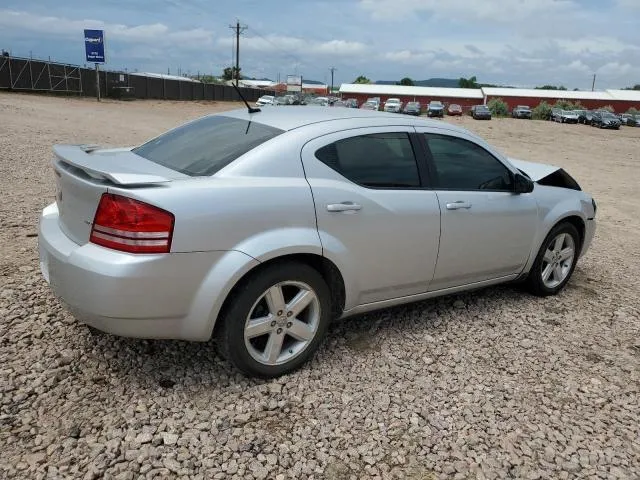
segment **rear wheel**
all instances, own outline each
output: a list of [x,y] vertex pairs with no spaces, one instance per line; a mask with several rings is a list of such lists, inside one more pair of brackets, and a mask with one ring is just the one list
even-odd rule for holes
[[564,288],[573,273],[580,251],[580,237],[575,227],[569,223],[560,223],[552,229],[544,241],[528,276],[526,282],[529,291],[534,294],[540,296],[554,295]]
[[228,307],[220,320],[221,324],[217,339],[221,352],[232,364],[246,375],[264,378],[273,378],[295,370],[309,360],[321,342],[330,321],[331,299],[329,289],[321,275],[308,265],[297,263],[283,263],[272,265],[258,272],[242,284],[231,299]]

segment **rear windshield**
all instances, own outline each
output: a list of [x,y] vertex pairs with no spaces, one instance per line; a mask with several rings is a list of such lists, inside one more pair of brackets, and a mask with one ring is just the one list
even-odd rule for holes
[[207,176],[215,173],[244,154],[263,143],[283,133],[283,131],[260,123],[223,116],[208,116],[194,121],[170,131],[134,149],[134,153],[153,162],[190,176]]

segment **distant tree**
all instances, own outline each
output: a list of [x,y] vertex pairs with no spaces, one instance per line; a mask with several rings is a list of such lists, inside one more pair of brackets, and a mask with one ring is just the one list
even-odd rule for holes
[[622,89],[624,90],[640,90],[640,84],[637,84],[632,87],[628,87]]
[[400,82],[396,82],[397,85],[409,86],[413,86],[415,85],[412,79],[408,77],[405,77],[401,79]]
[[467,78],[461,77],[458,82],[458,86],[461,88],[467,88],[476,89],[480,88],[479,83],[478,85],[476,76],[471,76],[473,77]]
[[212,75],[200,75],[198,79],[198,77],[191,77],[191,78],[200,80],[203,83],[220,83],[220,78]]
[[638,115],[640,114],[640,110],[637,109],[633,107],[632,107],[628,109],[626,113],[629,114],[634,115]]
[[546,101],[542,101],[542,102],[532,109],[533,119],[540,120],[550,120],[552,107]]
[[502,98],[493,98],[487,102],[487,106],[493,115],[499,117],[503,117],[508,115],[509,111],[509,107],[507,103],[502,100]]
[[567,88],[563,86],[545,85],[541,86],[534,87],[536,88],[534,89],[546,90],[560,90],[564,91],[568,89]]
[[[228,67],[224,68],[222,78],[226,81],[235,79],[236,77],[237,70],[235,66],[233,67]],[[241,68],[240,70],[240,76],[241,74]]]
[[368,78],[362,75],[360,75],[355,79],[353,83],[358,84],[370,84],[371,82],[372,81]]

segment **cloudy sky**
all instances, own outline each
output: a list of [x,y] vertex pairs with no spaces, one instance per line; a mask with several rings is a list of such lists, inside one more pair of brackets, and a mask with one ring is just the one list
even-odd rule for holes
[[106,29],[108,68],[160,72],[219,73],[232,62],[233,42],[229,25],[237,19],[248,27],[241,40],[241,64],[244,75],[273,78],[297,72],[307,78],[330,81],[329,67],[336,66],[335,83],[350,82],[361,73],[374,80],[395,80],[405,76],[417,79],[436,77],[456,78],[476,75],[481,82],[525,86],[533,86],[547,83],[562,84],[570,88],[590,89],[592,74],[597,73],[597,88],[617,88],[640,83],[640,0],[281,0],[277,1],[235,0],[226,2],[205,0],[66,0],[57,3],[46,0],[3,0],[0,10],[0,46],[18,56],[51,57],[56,60],[80,64],[84,63],[83,28]]

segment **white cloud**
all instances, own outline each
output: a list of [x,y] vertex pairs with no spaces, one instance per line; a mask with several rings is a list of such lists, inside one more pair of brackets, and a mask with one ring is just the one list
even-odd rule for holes
[[214,36],[212,32],[200,28],[184,30],[173,30],[161,23],[145,24],[134,26],[129,26],[122,24],[111,24],[92,19],[75,20],[61,17],[36,15],[31,13],[8,10],[0,10],[0,29],[36,32],[42,35],[70,38],[82,38],[83,29],[104,29],[107,40],[113,39],[157,45],[173,45],[178,44],[183,48],[200,48],[213,45]]
[[640,1],[636,0],[616,0],[616,4],[620,7],[623,8],[636,9],[640,9]]
[[[314,41],[293,37],[274,35],[269,35],[265,37],[243,37],[241,47],[244,51],[263,52],[284,55],[307,55],[311,54],[345,56],[359,55],[363,53],[367,50],[367,46],[363,43],[355,41],[337,40],[337,39],[325,42],[319,41]],[[218,42],[220,46],[228,47],[232,45],[233,41],[231,38],[221,38]]]
[[464,19],[474,21],[488,21],[511,22],[528,19],[534,14],[554,15],[568,12],[576,8],[577,4],[572,0],[449,0],[445,1],[439,0],[360,0],[360,6],[371,14],[377,20],[399,20],[418,13],[428,13],[440,18],[451,19]]
[[381,55],[382,59],[394,62],[406,64],[413,64],[417,62],[423,62],[433,60],[435,56],[432,52],[417,52],[409,50],[400,50],[398,51],[386,52]]

